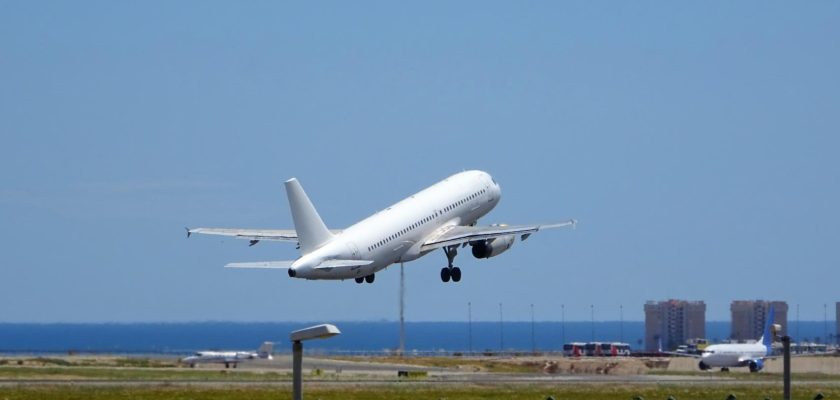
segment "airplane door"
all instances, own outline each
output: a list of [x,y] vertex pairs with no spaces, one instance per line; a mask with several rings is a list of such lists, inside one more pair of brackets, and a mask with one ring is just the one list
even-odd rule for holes
[[358,248],[353,242],[348,242],[346,245],[351,256],[351,259],[356,260],[360,259]]

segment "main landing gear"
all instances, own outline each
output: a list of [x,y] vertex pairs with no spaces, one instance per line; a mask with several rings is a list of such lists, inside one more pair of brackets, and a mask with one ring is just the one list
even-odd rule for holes
[[369,284],[374,282],[375,278],[375,274],[371,274],[363,277],[359,277],[355,278],[355,282],[359,284],[360,284],[364,282],[370,283]]
[[447,257],[448,262],[448,266],[441,269],[440,277],[443,282],[449,282],[451,278],[452,282],[459,282],[461,279],[461,271],[459,267],[453,266],[453,262],[457,252],[458,245],[451,246],[445,247],[443,249]]

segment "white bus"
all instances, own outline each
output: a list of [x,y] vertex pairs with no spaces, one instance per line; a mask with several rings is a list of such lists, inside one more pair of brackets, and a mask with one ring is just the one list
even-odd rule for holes
[[569,357],[573,356],[577,357],[585,355],[585,349],[586,343],[578,342],[568,343],[564,344],[563,348],[563,352],[565,356],[569,356]]

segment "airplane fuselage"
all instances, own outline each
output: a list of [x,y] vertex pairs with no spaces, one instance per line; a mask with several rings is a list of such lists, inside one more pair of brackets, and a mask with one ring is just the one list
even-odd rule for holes
[[251,352],[217,351],[202,351],[194,354],[181,360],[181,362],[192,366],[196,364],[211,363],[235,364],[243,361],[256,359],[260,356],[256,353]]
[[[481,171],[467,171],[452,176],[429,187],[347,228],[333,240],[296,260],[291,268],[296,278],[313,279],[349,279],[367,276],[381,270],[394,263],[413,261],[429,252],[421,249],[424,239],[439,229],[448,226],[466,226],[475,224],[478,219],[488,213],[498,204],[501,194],[500,187],[489,174]],[[314,268],[327,259],[373,260],[373,263],[347,268]]]
[[761,343],[747,343],[745,344],[724,344],[712,345],[705,348],[701,357],[701,361],[707,366],[711,368],[723,368],[748,366],[750,361],[761,359],[767,355],[767,347]]

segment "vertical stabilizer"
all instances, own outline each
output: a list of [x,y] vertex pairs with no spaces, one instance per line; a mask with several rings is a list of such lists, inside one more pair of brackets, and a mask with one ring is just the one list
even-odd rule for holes
[[313,205],[301,186],[297,179],[293,178],[285,182],[285,186],[292,216],[299,242],[301,254],[307,254],[331,240],[333,236],[326,227]]
[[774,339],[775,333],[772,328],[774,323],[774,307],[771,303],[769,310],[762,337],[759,341],[766,347],[768,356],[772,351],[772,346]]
[[259,347],[258,352],[258,357],[264,359],[272,359],[273,346],[273,342],[265,342]]

